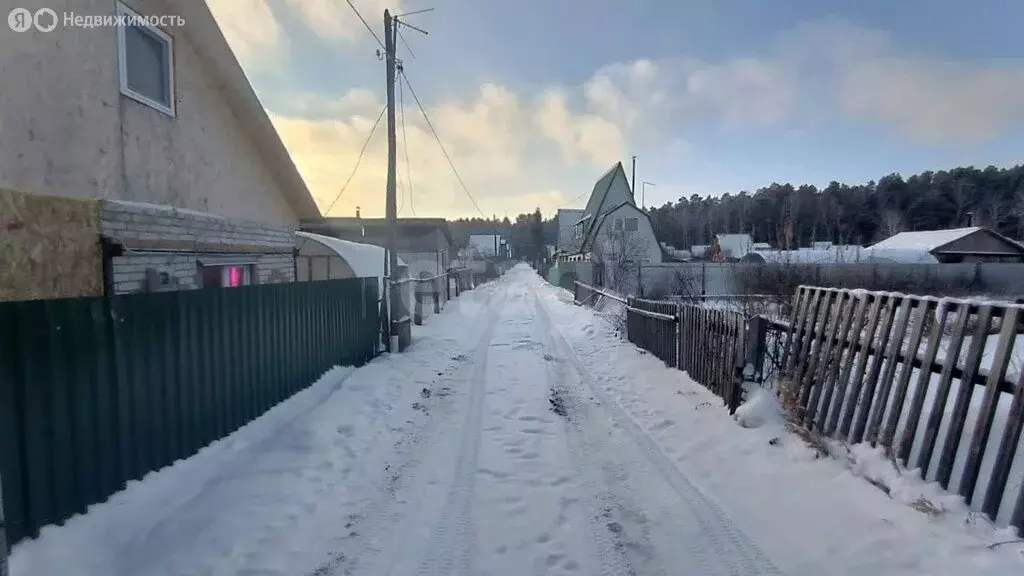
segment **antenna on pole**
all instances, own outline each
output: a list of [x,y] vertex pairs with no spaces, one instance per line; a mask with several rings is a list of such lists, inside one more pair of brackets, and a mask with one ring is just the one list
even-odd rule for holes
[[646,187],[649,186],[655,186],[655,184],[647,181],[643,181],[642,184],[642,203],[641,208],[645,210],[645,195]]

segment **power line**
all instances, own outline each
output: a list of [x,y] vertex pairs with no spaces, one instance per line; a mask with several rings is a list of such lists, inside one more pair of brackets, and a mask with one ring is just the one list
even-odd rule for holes
[[360,151],[355,164],[348,178],[328,208],[324,213],[325,217],[329,216],[330,211],[341,197],[352,180],[360,164],[364,154],[377,127],[387,108],[386,105],[381,111],[373,125],[369,134]]
[[409,53],[412,58],[416,60],[416,57],[410,46],[401,32],[400,27],[396,27],[396,31],[398,36]]
[[408,188],[410,207],[414,216],[416,215],[413,199],[413,185],[411,177],[411,167],[409,159],[406,127],[404,117],[404,91],[403,87],[405,83],[404,74],[399,83],[399,95],[400,115],[403,143],[403,148],[406,164],[406,177],[408,181]]
[[481,210],[455,166],[448,152],[433,125],[428,115],[416,93],[403,70],[399,71],[410,91],[430,130],[438,144],[452,171],[466,194],[482,217],[486,220],[487,216]]
[[369,33],[372,35],[382,49],[386,47],[384,44],[367,22],[364,17],[360,14],[359,10],[355,7],[351,0],[346,0],[347,3],[360,20]]

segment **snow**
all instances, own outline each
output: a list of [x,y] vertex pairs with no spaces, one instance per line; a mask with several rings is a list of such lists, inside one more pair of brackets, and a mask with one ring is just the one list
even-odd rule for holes
[[954,229],[910,232],[901,232],[872,246],[871,248],[922,251],[928,252],[980,230],[980,226]]
[[71,574],[84,576],[229,574],[294,575],[444,575],[599,574],[800,575],[1021,574],[1024,564],[1019,545],[985,546],[1008,535],[978,525],[964,528],[949,516],[929,517],[869,484],[871,454],[858,455],[860,467],[838,458],[823,458],[785,429],[774,394],[754,387],[734,419],[709,390],[621,339],[606,315],[573,304],[571,293],[545,284],[532,270],[520,265],[498,280],[462,294],[413,333],[413,344],[404,354],[384,355],[360,369],[335,368],[310,387],[196,456],[152,474],[60,527],[47,527],[38,539],[17,544],[11,557],[12,576]]
[[767,263],[792,264],[843,264],[881,262],[922,264],[927,263],[938,263],[937,259],[927,251],[911,249],[889,249],[873,247],[865,248],[855,245],[833,245],[823,249],[813,248],[801,248],[797,250],[754,250],[748,254],[757,254]]
[[[307,232],[295,231],[297,237],[316,242],[333,251],[349,265],[356,277],[377,277],[379,293],[383,293],[383,279],[386,275],[384,263],[385,249],[376,245],[359,243]],[[397,260],[399,266],[406,266],[405,262],[399,256]]]
[[752,249],[753,243],[752,237],[748,234],[716,234],[716,240],[722,250],[723,254],[730,257],[739,259],[745,256]]

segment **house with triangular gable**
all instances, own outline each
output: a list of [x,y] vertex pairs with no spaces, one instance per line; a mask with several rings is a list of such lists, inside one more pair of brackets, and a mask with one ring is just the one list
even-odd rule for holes
[[635,271],[638,265],[659,264],[665,259],[662,249],[655,236],[649,216],[636,205],[634,195],[622,165],[619,161],[596,181],[581,218],[572,226],[573,236],[579,249],[567,259],[599,262],[604,265],[606,275],[611,276],[628,268]]

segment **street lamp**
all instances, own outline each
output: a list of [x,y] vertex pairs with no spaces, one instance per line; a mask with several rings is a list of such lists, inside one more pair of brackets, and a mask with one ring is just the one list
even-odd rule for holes
[[642,209],[645,209],[645,195],[646,187],[649,186],[654,186],[656,185],[652,183],[647,181],[643,181],[642,184]]

